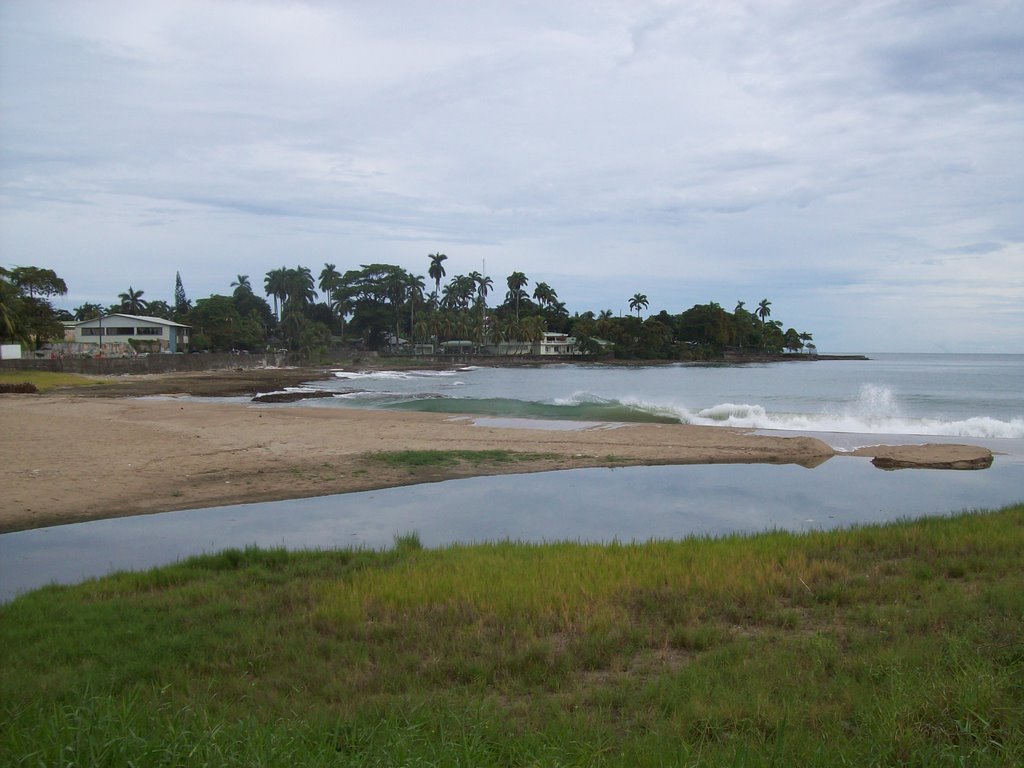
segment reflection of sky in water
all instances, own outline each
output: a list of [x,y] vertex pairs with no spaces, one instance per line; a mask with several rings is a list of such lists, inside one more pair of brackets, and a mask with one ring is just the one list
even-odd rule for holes
[[627,541],[782,529],[796,531],[845,526],[980,508],[995,508],[1024,500],[1024,464],[998,459],[990,470],[970,472],[911,470],[881,472],[862,459],[836,458],[812,470],[795,466],[743,465],[671,466],[581,470],[469,479],[344,495],[204,509],[91,522],[0,535],[0,600],[53,581],[68,583],[117,570],[146,568],[201,553],[251,545],[297,548],[387,547],[395,535],[416,531],[426,546],[500,539],[531,541]]

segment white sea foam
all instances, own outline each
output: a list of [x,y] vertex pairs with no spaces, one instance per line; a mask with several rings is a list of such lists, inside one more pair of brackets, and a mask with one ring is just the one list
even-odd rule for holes
[[583,404],[611,404],[616,401],[585,391],[576,391],[570,397],[564,398],[551,398],[550,404],[565,406],[571,406]]
[[870,434],[895,434],[987,438],[1024,438],[1024,417],[1005,420],[984,416],[956,419],[912,417],[902,414],[897,394],[888,387],[865,383],[861,388],[857,400],[846,408],[810,413],[771,411],[759,404],[725,402],[705,408],[691,409],[681,405],[652,402],[629,398],[621,400],[624,404],[658,414],[672,413],[683,423],[699,425],[772,430]]
[[457,375],[457,371],[410,370],[412,371],[361,371],[357,372],[347,371],[334,371],[333,376],[338,379],[347,380],[411,380],[422,378],[452,377]]

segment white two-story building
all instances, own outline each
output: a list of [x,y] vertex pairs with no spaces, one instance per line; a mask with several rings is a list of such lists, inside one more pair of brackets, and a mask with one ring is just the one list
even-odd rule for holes
[[113,314],[78,322],[74,326],[74,342],[80,344],[98,344],[127,343],[133,340],[137,342],[134,346],[143,351],[174,353],[187,351],[191,328],[182,324],[160,318],[120,314]]

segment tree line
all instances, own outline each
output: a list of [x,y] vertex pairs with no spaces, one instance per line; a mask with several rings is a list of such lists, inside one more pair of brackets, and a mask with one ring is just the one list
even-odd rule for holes
[[731,348],[751,353],[797,352],[807,348],[813,337],[770,318],[772,302],[764,298],[752,311],[740,300],[731,313],[715,302],[700,304],[674,315],[665,310],[643,317],[650,304],[646,295],[638,292],[627,300],[631,315],[617,316],[610,310],[570,314],[552,286],[540,280],[532,283],[524,272],[512,271],[496,294],[494,278],[475,271],[448,276],[448,256],[440,252],[427,255],[426,277],[392,264],[368,264],[344,271],[329,263],[316,275],[306,266],[272,268],[255,287],[249,275],[239,274],[230,284],[230,293],[189,301],[180,274],[176,274],[173,302],[145,299],[145,292],[130,286],[108,306],[87,302],[70,312],[52,307],[52,298],[67,294],[67,286],[53,271],[36,267],[0,268],[0,337],[35,345],[63,338],[62,320],[85,320],[111,313],[155,316],[192,326],[191,349],[260,351],[281,346],[317,357],[332,345],[353,345],[369,350],[408,349],[415,344],[438,350],[444,342],[457,342],[461,351],[521,351],[550,331],[575,337],[581,354],[619,358],[676,360],[715,359]]

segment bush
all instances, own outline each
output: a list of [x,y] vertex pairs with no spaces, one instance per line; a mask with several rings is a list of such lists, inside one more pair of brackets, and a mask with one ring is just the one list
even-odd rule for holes
[[15,393],[38,393],[38,389],[35,384],[28,382],[23,382],[19,383],[0,383],[0,394]]

